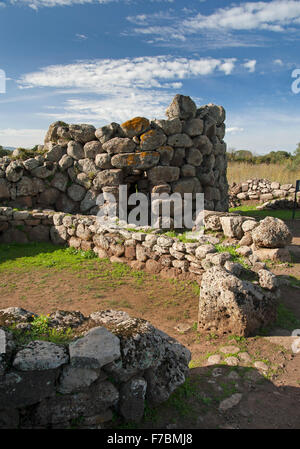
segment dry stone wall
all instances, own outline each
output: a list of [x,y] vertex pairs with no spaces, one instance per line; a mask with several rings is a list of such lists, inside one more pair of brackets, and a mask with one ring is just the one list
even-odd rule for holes
[[70,342],[58,343],[46,340],[32,339],[35,320],[40,318],[33,313],[19,308],[12,307],[0,311],[0,428],[69,428],[76,425],[84,428],[100,428],[106,422],[112,420],[114,412],[128,421],[139,422],[144,415],[145,399],[151,404],[158,404],[167,400],[173,391],[185,381],[191,356],[190,351],[174,339],[154,327],[147,321],[130,317],[127,313],[113,310],[97,311],[87,317],[78,312],[57,311],[48,316],[47,326],[52,331],[51,335],[69,335]]
[[[240,183],[233,183],[230,187],[229,193],[230,197],[230,207],[235,207],[240,205],[241,201],[252,200],[258,201],[262,203],[262,208],[291,208],[294,206],[295,186],[289,183],[281,184],[278,182],[272,182],[266,179],[251,179]],[[300,191],[297,194],[297,207],[300,207]]]
[[61,122],[51,124],[46,135],[44,145],[39,147],[36,154],[28,158],[28,153],[17,150],[13,153],[13,160],[7,156],[0,159],[0,204],[22,208],[49,208],[63,212],[96,215],[99,209],[96,203],[99,194],[103,193],[109,204],[108,193],[118,197],[118,186],[122,184],[128,186],[128,194],[138,192],[145,193],[148,197],[153,193],[192,193],[194,198],[197,193],[204,193],[206,210],[228,211],[228,187],[226,175],[227,166],[225,137],[225,112],[223,107],[211,104],[198,108],[189,96],[176,95],[166,112],[167,120],[149,120],[143,117],[136,117],[122,124],[113,123],[97,129],[91,125],[71,125]]

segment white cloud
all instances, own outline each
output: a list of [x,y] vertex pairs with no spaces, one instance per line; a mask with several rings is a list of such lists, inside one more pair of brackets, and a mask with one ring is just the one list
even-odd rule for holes
[[282,66],[283,65],[283,61],[281,59],[277,59],[272,62],[276,65]]
[[166,56],[151,57],[125,58],[117,60],[109,59],[77,62],[73,64],[49,66],[35,72],[24,74],[18,82],[21,89],[43,88],[54,89],[56,94],[69,94],[69,98],[62,105],[61,109],[49,110],[39,114],[44,116],[67,121],[75,121],[92,122],[99,126],[99,122],[124,121],[130,116],[143,115],[150,117],[164,116],[164,112],[172,97],[181,90],[184,80],[212,75],[221,72],[228,75],[234,70],[236,58],[225,59],[201,58],[197,59]]
[[36,10],[42,7],[49,7],[66,6],[70,6],[78,4],[89,4],[96,3],[103,4],[113,2],[119,0],[10,0],[10,3],[14,5],[24,5]]
[[46,130],[42,129],[19,129],[7,128],[5,129],[0,129],[0,144],[3,146],[12,146],[32,147],[37,144],[43,143]]
[[250,60],[243,64],[244,67],[248,69],[250,73],[251,73],[255,72],[256,62],[258,61],[254,60]]
[[[156,14],[133,16],[127,18],[135,27],[128,32],[135,34],[152,36],[148,43],[160,45],[171,46],[174,40],[181,47],[189,45],[190,49],[204,43],[206,48],[210,47],[217,48],[245,46],[261,46],[267,44],[268,39],[272,39],[272,33],[263,38],[252,31],[266,31],[274,33],[281,33],[287,31],[295,32],[298,28],[300,23],[300,0],[274,0],[272,1],[243,2],[214,10],[211,14],[206,15],[196,11],[191,12],[185,11],[183,15],[176,14],[171,21],[170,13],[160,19]],[[250,31],[253,33],[245,35],[244,31]]]
[[56,65],[45,67],[38,71],[26,74],[18,81],[20,88],[46,87],[59,88],[77,88],[84,89],[103,94],[108,94],[113,90],[118,91],[131,88],[141,89],[178,87],[178,84],[173,85],[168,83],[175,81],[177,84],[180,80],[213,74],[217,69],[227,74],[231,73],[234,67],[235,59],[222,59],[204,58],[194,59],[166,56],[157,56],[155,57],[146,57],[115,59],[109,59],[86,61],[65,65]]
[[228,127],[230,128],[226,128],[226,133],[233,134],[235,134],[240,133],[244,131],[244,128],[238,127]]
[[78,33],[74,36],[79,40],[85,40],[89,38],[87,36],[83,34],[78,34]]
[[242,30],[265,29],[277,32],[283,31],[287,27],[296,23],[300,18],[300,2],[297,0],[274,0],[269,2],[253,2],[241,3],[237,6],[232,6],[225,8],[221,8],[212,14],[207,16],[199,14],[193,19],[187,19],[186,24],[195,31],[202,29],[218,29],[222,28],[228,30]]

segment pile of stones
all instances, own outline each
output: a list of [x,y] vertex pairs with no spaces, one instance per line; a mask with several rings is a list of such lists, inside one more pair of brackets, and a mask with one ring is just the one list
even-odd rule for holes
[[113,412],[127,421],[139,422],[143,417],[146,399],[149,404],[158,404],[167,400],[172,392],[185,381],[191,356],[190,351],[175,340],[142,319],[131,318],[127,313],[110,310],[94,312],[87,317],[78,312],[57,311],[48,316],[48,327],[58,335],[69,334],[70,341],[60,344],[36,338],[24,343],[31,334],[34,322],[39,317],[31,312],[18,308],[11,307],[0,311],[0,428],[69,428],[76,423],[81,427],[92,428],[100,428],[105,422],[113,420]]
[[[272,182],[266,179],[252,179],[238,184],[234,183],[230,186],[229,193],[229,197],[230,207],[238,207],[241,203],[241,201],[250,200],[257,200],[264,204],[259,208],[289,208],[293,207],[295,191],[293,184],[281,184],[278,182]],[[300,207],[300,191],[297,195],[298,202],[297,200],[298,207]]]

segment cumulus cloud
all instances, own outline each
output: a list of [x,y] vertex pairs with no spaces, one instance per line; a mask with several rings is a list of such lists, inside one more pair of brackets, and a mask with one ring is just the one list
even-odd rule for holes
[[[181,13],[170,22],[170,13],[160,19],[156,13],[152,14],[126,17],[134,26],[130,32],[134,34],[147,35],[151,36],[151,43],[166,44],[172,40],[177,40],[179,44],[183,45],[186,41],[190,42],[193,36],[198,39],[203,40],[209,45],[211,45],[210,41],[219,36],[218,44],[221,48],[227,46],[237,46],[262,45],[257,36],[253,35],[253,31],[266,31],[274,33],[281,33],[287,31],[295,31],[298,27],[300,23],[300,2],[297,0],[275,0],[271,1],[243,2],[237,4],[233,4],[227,7],[215,9],[211,14],[205,15],[198,11],[189,12],[186,9],[184,20]],[[248,34],[248,41],[245,41],[245,37],[242,32],[252,31],[251,35]]]
[[180,80],[213,74],[217,70],[229,74],[234,69],[235,59],[225,59],[203,58],[195,59],[166,56],[157,56],[155,57],[146,57],[115,59],[107,59],[77,62],[73,64],[48,66],[38,71],[26,74],[18,81],[20,88],[46,87],[65,88],[79,88],[105,94],[111,92],[113,89],[118,90],[132,88],[140,88],[144,89],[157,88],[179,87],[177,83],[172,87],[172,82],[179,83]]
[[117,0],[10,0],[10,3],[14,5],[24,5],[36,10],[43,7],[69,6],[81,4],[90,4],[95,3],[104,4],[116,1],[119,1]]
[[243,64],[243,66],[247,69],[248,69],[250,73],[251,73],[255,72],[256,62],[258,61],[254,60],[250,60]]
[[48,92],[54,89],[56,93],[69,96],[60,109],[48,110],[41,115],[56,119],[60,118],[66,121],[102,122],[123,121],[132,115],[139,115],[163,117],[165,109],[173,95],[180,91],[185,80],[220,74],[228,75],[235,69],[236,58],[225,59],[205,58],[187,58],[168,56],[156,56],[154,57],[146,57],[84,61],[80,61],[73,64],[48,66],[37,71],[25,74],[18,81],[19,87],[24,91],[36,88],[43,88]]

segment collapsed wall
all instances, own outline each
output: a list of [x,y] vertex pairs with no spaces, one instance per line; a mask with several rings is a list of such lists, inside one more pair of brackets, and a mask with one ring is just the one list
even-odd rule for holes
[[227,166],[225,137],[225,112],[223,107],[210,104],[197,108],[194,102],[188,96],[176,95],[166,112],[168,120],[150,120],[143,117],[136,117],[122,124],[113,123],[97,129],[91,125],[70,125],[58,121],[50,125],[43,146],[39,146],[36,155],[16,150],[11,158],[6,156],[0,159],[0,204],[9,206],[23,208],[48,208],[63,212],[96,215],[100,206],[96,204],[98,195],[103,192],[106,203],[110,201],[108,194],[113,194],[117,200],[119,185],[127,185],[129,195],[136,192],[145,193],[149,198],[151,194],[191,193],[193,197],[193,207],[195,211],[195,197],[197,193],[204,193],[205,209],[209,210],[224,211],[228,210],[228,185],[226,175]]
[[[0,428],[69,428],[77,423],[79,427],[101,428],[102,423],[112,420],[114,412],[128,421],[140,422],[144,414],[145,400],[150,404],[158,404],[167,400],[174,390],[184,382],[188,372],[188,365],[191,358],[190,351],[177,341],[144,320],[130,317],[126,312],[109,310],[95,312],[87,317],[78,312],[57,311],[48,316],[46,329],[39,339],[36,335],[35,321],[46,318],[20,308],[11,307],[0,311]],[[56,340],[61,339],[59,344],[51,341],[51,337],[56,336]],[[47,333],[51,336],[50,341],[44,340]],[[66,336],[69,341],[63,342]]]

